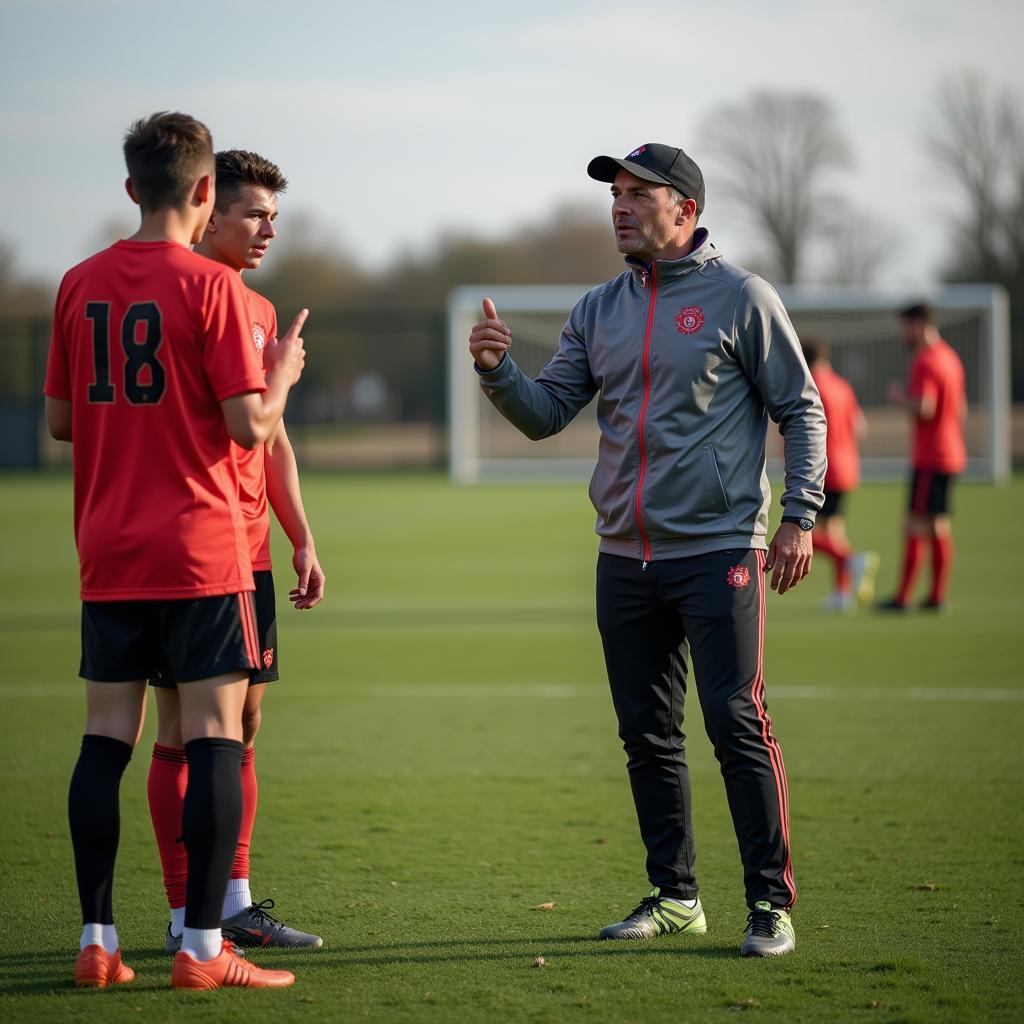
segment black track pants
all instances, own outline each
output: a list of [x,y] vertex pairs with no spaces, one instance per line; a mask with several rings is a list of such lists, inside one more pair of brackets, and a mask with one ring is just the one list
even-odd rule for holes
[[686,558],[649,562],[644,570],[641,561],[601,553],[597,571],[597,613],[611,689],[643,841],[646,847],[648,879],[665,894],[691,899],[697,895],[690,789],[683,728],[688,648],[691,653],[705,727],[719,761],[741,855],[748,906],[765,899],[775,907],[791,907],[796,898],[789,844],[788,794],[781,750],[772,733],[766,706],[763,669],[765,593],[764,552],[749,550],[727,550]]

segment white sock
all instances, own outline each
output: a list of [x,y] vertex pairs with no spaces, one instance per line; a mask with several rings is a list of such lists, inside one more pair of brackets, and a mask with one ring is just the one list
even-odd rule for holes
[[686,900],[675,898],[666,898],[683,906],[691,910],[696,908],[698,902],[697,898]]
[[221,953],[223,941],[223,936],[220,928],[210,929],[202,929],[190,928],[186,926],[183,930],[182,937],[182,951],[193,957],[196,961],[207,961],[213,959]]
[[179,937],[182,933],[184,927],[185,911],[185,906],[177,908],[171,908],[170,934],[175,937]]
[[113,924],[107,925],[96,923],[88,923],[83,926],[83,930],[80,942],[80,951],[91,945],[99,945],[109,954],[115,953],[119,947],[119,943],[116,928]]
[[229,879],[222,910],[222,920],[235,916],[253,903],[250,891],[248,878]]

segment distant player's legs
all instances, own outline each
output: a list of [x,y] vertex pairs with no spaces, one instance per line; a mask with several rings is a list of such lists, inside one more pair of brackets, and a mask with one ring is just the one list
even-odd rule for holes
[[823,518],[819,516],[812,534],[812,542],[814,550],[825,554],[833,559],[837,594],[845,596],[851,595],[852,584],[849,560],[853,552],[846,534],[844,518],[840,515],[832,515]]
[[953,559],[953,546],[951,524],[949,517],[949,491],[952,479],[951,475],[925,470],[915,470],[912,478],[909,508],[906,524],[906,542],[902,575],[896,596],[883,607],[903,609],[909,605],[917,577],[924,560],[927,548],[931,550],[932,572],[932,585],[929,597],[922,608],[942,610],[946,607],[949,577]]
[[936,608],[943,606],[948,598],[949,581],[954,557],[954,547],[951,520],[946,514],[933,517],[931,539],[932,553],[932,585],[927,605]]

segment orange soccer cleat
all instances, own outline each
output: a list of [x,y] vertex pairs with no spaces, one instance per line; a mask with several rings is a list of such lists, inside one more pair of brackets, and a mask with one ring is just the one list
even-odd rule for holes
[[172,987],[186,989],[214,989],[224,987],[287,987],[294,983],[296,977],[289,971],[263,969],[238,956],[230,942],[225,940],[220,954],[210,961],[198,961],[182,950],[176,954],[172,971]]
[[81,951],[76,962],[75,985],[79,987],[105,987],[109,985],[129,983],[135,979],[135,972],[122,962],[120,948],[112,954],[106,952],[102,945],[92,944]]

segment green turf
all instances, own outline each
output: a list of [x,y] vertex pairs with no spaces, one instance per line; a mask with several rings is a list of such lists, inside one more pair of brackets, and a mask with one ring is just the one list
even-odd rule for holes
[[[259,962],[296,968],[300,981],[287,992],[172,993],[161,947],[166,914],[144,795],[152,722],[122,784],[122,843],[115,897],[120,933],[139,980],[127,989],[79,993],[68,983],[79,926],[64,805],[83,715],[77,668],[77,593],[67,477],[2,477],[0,622],[2,739],[0,743],[0,1019],[23,1021],[307,1021],[715,1021],[741,1014],[770,1021],[949,1021],[1018,1019],[1024,900],[1021,895],[1023,674],[1020,667],[1022,556],[1014,538],[1024,517],[1024,480],[1003,491],[963,484],[956,493],[957,554],[951,618],[828,617],[816,610],[830,577],[824,559],[798,591],[769,601],[768,693],[789,770],[798,885],[797,953],[776,963],[736,957],[745,917],[737,852],[720,779],[694,705],[689,726],[701,884],[710,931],[637,945],[595,942],[594,935],[645,895],[643,860],[592,616],[593,517],[582,486],[452,488],[442,477],[309,477],[305,491],[328,577],[329,601],[306,615],[284,610],[281,643],[284,680],[268,695],[257,753],[262,795],[252,858],[255,896],[275,898],[285,921],[325,936],[319,953],[260,953]],[[902,487],[865,487],[849,509],[853,539],[883,552],[883,591],[895,577]]]

